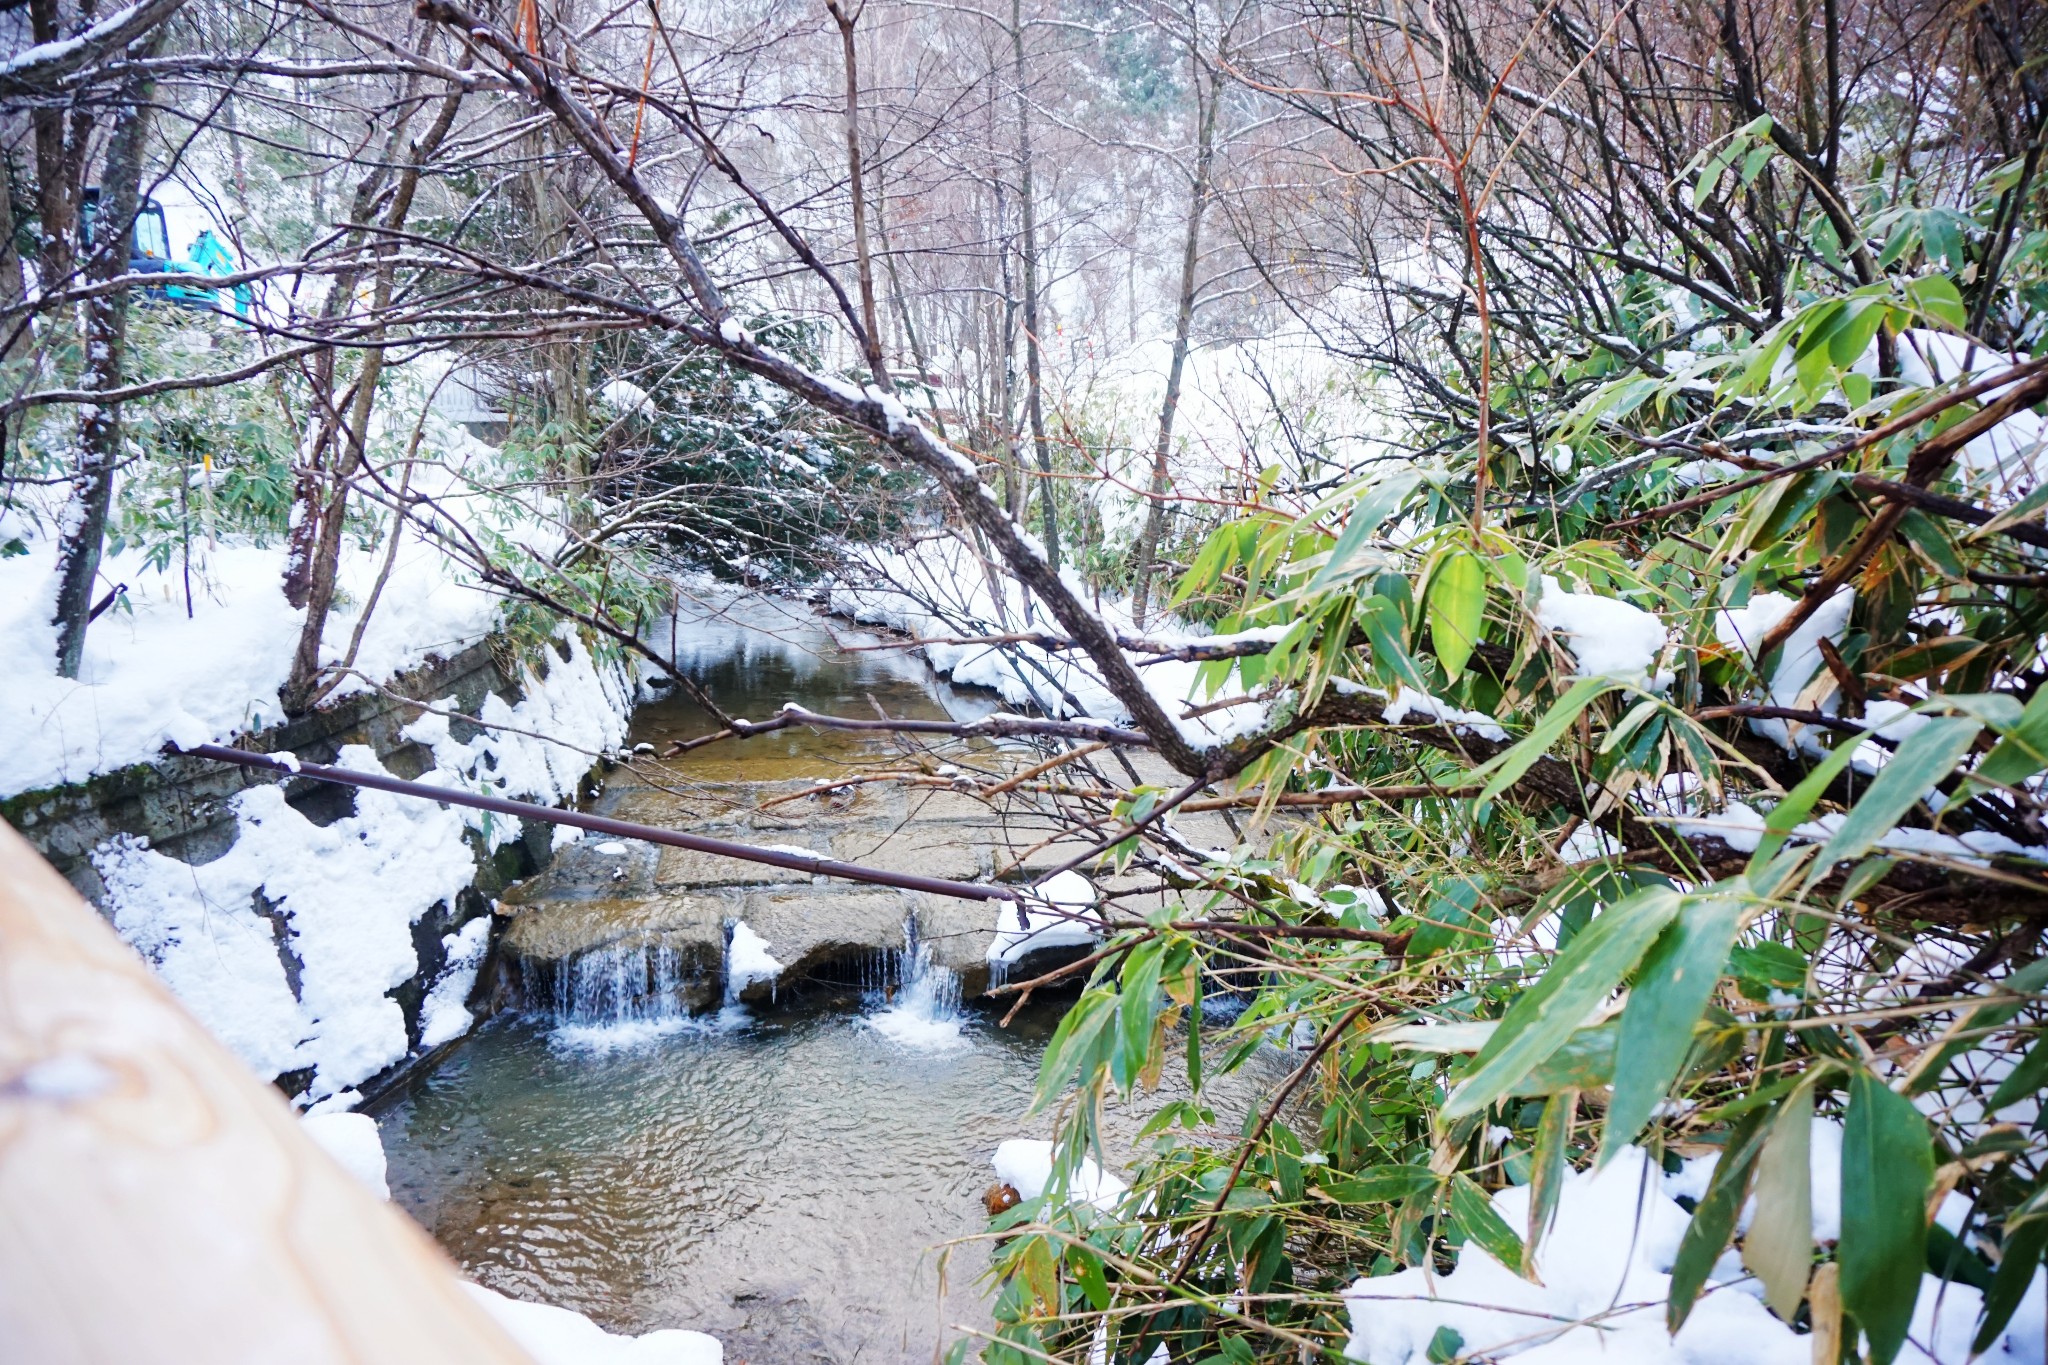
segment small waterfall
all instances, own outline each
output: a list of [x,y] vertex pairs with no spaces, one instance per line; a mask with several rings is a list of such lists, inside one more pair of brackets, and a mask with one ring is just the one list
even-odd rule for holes
[[961,984],[956,974],[935,962],[929,944],[920,941],[914,916],[905,922],[905,946],[894,954],[896,988],[892,998],[884,992],[870,993],[871,1003],[885,1006],[868,1016],[869,1024],[894,1041],[924,1052],[948,1050],[964,1045]]
[[692,1020],[685,996],[697,980],[685,967],[684,956],[671,947],[657,942],[633,947],[609,946],[592,949],[549,964],[538,974],[528,967],[531,999],[546,1000],[556,1039],[573,1046],[620,1047],[689,1026]]

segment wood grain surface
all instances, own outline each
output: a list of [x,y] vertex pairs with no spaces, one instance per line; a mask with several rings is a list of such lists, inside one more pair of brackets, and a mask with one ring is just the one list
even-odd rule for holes
[[208,1365],[340,1365],[344,1362],[418,1362],[422,1365],[532,1365],[462,1287],[454,1266],[416,1225],[362,1188],[301,1132],[289,1105],[206,1033],[113,930],[11,829],[0,823],[0,1362],[17,1365],[200,1363]]

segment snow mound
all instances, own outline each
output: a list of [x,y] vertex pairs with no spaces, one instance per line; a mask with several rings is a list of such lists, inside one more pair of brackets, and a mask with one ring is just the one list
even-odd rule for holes
[[736,1000],[741,992],[757,981],[775,981],[784,965],[772,955],[769,943],[742,920],[736,919],[732,923],[726,966],[726,995],[729,1000]]
[[475,1020],[467,1005],[488,950],[491,927],[491,916],[479,916],[441,940],[446,962],[422,1003],[420,1047],[428,1051],[467,1033]]
[[[1854,588],[1844,588],[1835,593],[1789,636],[1780,653],[1780,661],[1767,684],[1767,703],[1788,708],[1802,707],[1801,697],[1822,667],[1821,640],[1838,641],[1846,628],[1855,598]],[[1753,662],[1764,637],[1796,607],[1796,600],[1780,592],[1755,593],[1744,607],[1720,609],[1715,615],[1715,631],[1720,644],[1743,651]],[[1786,721],[1779,719],[1751,719],[1751,730],[1791,751],[1794,747]],[[1802,735],[1803,747],[1810,745],[1816,755],[1824,753],[1809,735]],[[1820,709],[1832,714],[1836,703],[1830,695]]]
[[996,936],[985,952],[985,960],[1006,966],[1039,949],[1090,946],[1100,941],[1100,921],[1092,914],[1099,898],[1093,883],[1079,873],[1071,870],[1055,875],[1033,889],[1042,904],[1036,908],[1021,898],[999,904]]
[[650,418],[656,415],[657,409],[650,395],[645,389],[629,380],[613,379],[602,386],[599,392],[600,401],[615,412],[624,415]]
[[[231,804],[240,832],[226,855],[197,867],[168,857],[125,835],[106,843],[93,854],[115,926],[154,966],[187,1007],[259,1073],[270,1076],[311,1064],[316,1099],[360,1083],[406,1055],[409,1041],[401,1005],[387,993],[420,969],[411,927],[438,902],[452,904],[476,873],[461,816],[431,803],[370,790],[358,791],[356,813],[322,827],[286,803],[283,786],[264,785],[242,791]],[[341,766],[379,771],[376,755],[366,746],[345,746]],[[280,948],[298,960],[295,992]]]
[[[1670,1290],[1668,1273],[1690,1218],[1661,1188],[1658,1172],[1646,1153],[1630,1147],[1596,1174],[1569,1174],[1561,1194],[1557,1217],[1539,1252],[1540,1285],[1523,1279],[1472,1242],[1466,1244],[1451,1275],[1431,1276],[1422,1267],[1356,1281],[1345,1294],[1353,1332],[1345,1354],[1368,1365],[1421,1365],[1440,1327],[1460,1334],[1464,1352],[1478,1358],[1505,1356],[1547,1365],[1604,1359],[1679,1364],[1807,1365],[1809,1344],[1771,1316],[1757,1297],[1714,1285],[1704,1294],[1676,1340],[1666,1335],[1662,1305]],[[1527,1228],[1528,1187],[1511,1187],[1493,1195],[1493,1205],[1512,1228]],[[1609,1313],[1613,1305],[1649,1305]]]
[[480,1285],[465,1283],[465,1287],[497,1322],[540,1365],[723,1365],[723,1348],[715,1338],[699,1332],[671,1329],[654,1331],[638,1337],[621,1336],[604,1331],[583,1314],[555,1306],[512,1299]]
[[1591,593],[1565,591],[1557,579],[1547,575],[1541,579],[1542,591],[1535,604],[1535,614],[1543,628],[1563,638],[1577,665],[1576,674],[1581,677],[1604,677],[1660,689],[1669,686],[1673,675],[1655,668],[1670,639],[1670,629],[1657,615],[1618,599]]
[[[1016,1189],[1023,1200],[1039,1198],[1051,1181],[1053,1170],[1053,1143],[1044,1140],[1010,1139],[999,1144],[991,1160],[998,1179]],[[1112,1209],[1128,1190],[1124,1182],[1105,1172],[1092,1160],[1084,1157],[1068,1188],[1069,1195],[1105,1210]]]
[[332,1157],[352,1176],[380,1200],[389,1201],[390,1194],[386,1178],[386,1158],[376,1121],[368,1115],[351,1112],[323,1112],[304,1115],[300,1120],[301,1130]]
[[[1519,1365],[1574,1365],[1626,1361],[1634,1365],[1806,1365],[1811,1342],[1772,1316],[1733,1253],[1724,1255],[1678,1336],[1667,1335],[1664,1319],[1672,1266],[1691,1217],[1675,1198],[1703,1194],[1716,1158],[1699,1158],[1666,1176],[1647,1152],[1629,1146],[1602,1169],[1566,1175],[1554,1223],[1538,1252],[1538,1284],[1522,1278],[1468,1241],[1450,1275],[1434,1276],[1419,1268],[1355,1281],[1345,1293],[1352,1332],[1345,1355],[1366,1365],[1424,1365],[1435,1333],[1447,1327],[1462,1339],[1461,1358],[1514,1360]],[[1974,1288],[1924,1275],[1908,1346],[1898,1358],[1913,1365],[1965,1365],[1983,1297]],[[1819,1118],[1814,1125],[1811,1162],[1815,1238],[1827,1242],[1839,1236],[1841,1125]],[[2048,1275],[2039,1272],[2008,1329],[1978,1361],[1999,1365],[2042,1360],[2048,1325]],[[1518,1185],[1493,1194],[1493,1208],[1517,1231],[1527,1228],[1530,1189]]]

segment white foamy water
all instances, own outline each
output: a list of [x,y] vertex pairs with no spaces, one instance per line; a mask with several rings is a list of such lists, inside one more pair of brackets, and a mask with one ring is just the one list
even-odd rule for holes
[[866,1023],[892,1041],[917,1051],[936,1052],[967,1047],[958,976],[934,962],[929,945],[919,941],[914,918],[905,924],[906,947],[897,954],[899,988],[885,1007],[867,1015]]
[[719,1026],[719,1020],[692,1017],[683,1000],[690,981],[680,953],[657,942],[635,947],[607,947],[590,950],[552,965],[547,1013],[553,1024],[549,1044],[566,1050],[598,1053],[634,1049],[681,1033],[709,1031]]

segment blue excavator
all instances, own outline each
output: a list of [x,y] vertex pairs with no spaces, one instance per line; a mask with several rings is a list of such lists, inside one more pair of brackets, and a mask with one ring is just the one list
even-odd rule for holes
[[[145,200],[136,217],[129,250],[128,274],[176,273],[182,275],[221,276],[233,274],[238,266],[232,252],[209,228],[200,232],[183,258],[172,259],[166,218],[161,205],[153,197]],[[165,300],[195,310],[218,311],[221,307],[217,289],[182,282],[144,289],[143,297]],[[99,191],[95,186],[84,191],[80,222],[85,240],[92,242],[98,217]],[[237,316],[247,319],[251,304],[251,290],[246,282],[231,287],[229,305]]]

